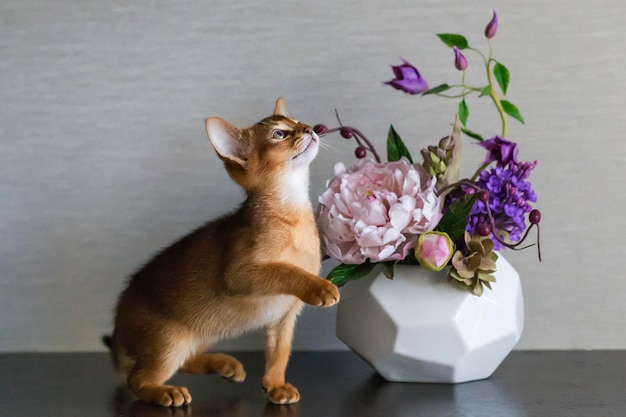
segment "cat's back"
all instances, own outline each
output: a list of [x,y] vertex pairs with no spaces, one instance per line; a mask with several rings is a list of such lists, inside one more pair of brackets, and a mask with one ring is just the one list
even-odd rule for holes
[[236,250],[236,236],[246,233],[250,226],[239,210],[210,221],[179,239],[169,246],[163,249],[153,257],[142,267],[131,276],[128,285],[127,292],[140,292],[157,297],[164,295],[171,298],[175,294],[184,290],[189,286],[200,287],[205,291],[209,287],[219,287],[218,280],[227,266],[227,260],[232,258],[232,252]]

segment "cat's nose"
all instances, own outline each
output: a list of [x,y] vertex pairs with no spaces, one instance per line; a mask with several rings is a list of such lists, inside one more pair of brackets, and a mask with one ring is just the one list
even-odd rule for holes
[[304,133],[312,135],[313,133],[313,129],[311,127],[307,126],[303,129]]

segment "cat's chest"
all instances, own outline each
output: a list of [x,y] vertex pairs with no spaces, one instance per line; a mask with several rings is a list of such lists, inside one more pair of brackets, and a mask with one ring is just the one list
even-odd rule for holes
[[320,242],[315,222],[312,216],[306,217],[300,220],[297,225],[290,230],[290,238],[288,243],[285,248],[281,251],[281,260],[290,263],[295,264],[314,274],[318,274],[321,267],[320,254]]

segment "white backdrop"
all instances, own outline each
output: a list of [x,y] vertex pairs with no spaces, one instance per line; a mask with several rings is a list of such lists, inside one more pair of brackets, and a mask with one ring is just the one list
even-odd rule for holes
[[[534,250],[506,255],[522,275],[526,304],[526,329],[518,349],[626,348],[626,312],[623,261],[626,143],[623,138],[624,79],[626,31],[623,27],[626,4],[620,0],[529,1],[429,0],[274,2],[215,0],[210,2],[192,1],[3,0],[0,4],[0,351],[101,350],[99,336],[111,330],[112,308],[126,278],[154,252],[205,221],[237,206],[243,195],[228,178],[205,137],[204,118],[217,114],[243,127],[271,113],[276,96],[284,95],[291,113],[303,122],[333,124],[335,107],[345,121],[370,134],[382,152],[388,127],[392,121],[414,153],[448,133],[457,102],[408,96],[380,84],[391,78],[390,67],[401,56],[416,64],[432,85],[457,81],[450,51],[434,36],[434,32],[461,32],[478,46],[495,6],[501,23],[494,42],[497,56],[512,71],[508,97],[520,107],[528,125],[511,124],[510,138],[520,142],[522,160],[539,159],[539,165],[532,177],[544,217],[542,225],[544,263],[538,264]],[[297,329],[295,349],[343,349],[334,335],[334,310],[306,309]],[[335,161],[352,159],[352,147],[337,136],[333,145],[339,152],[322,152],[312,167],[312,199],[320,193]],[[486,131],[498,125],[490,107],[473,106],[469,126]],[[258,334],[226,344],[230,349],[256,349],[263,344]],[[484,154],[468,144],[464,168],[468,174]]]

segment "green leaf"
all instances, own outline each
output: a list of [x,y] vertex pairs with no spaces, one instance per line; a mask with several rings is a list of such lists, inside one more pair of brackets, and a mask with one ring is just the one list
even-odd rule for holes
[[510,74],[508,69],[504,65],[499,62],[496,62],[493,71],[496,79],[504,96],[506,94],[509,82]]
[[520,123],[525,124],[525,122],[518,109],[514,104],[510,102],[505,100],[501,100],[501,104],[504,111],[506,113],[520,122]]
[[343,286],[348,282],[354,280],[359,279],[371,272],[375,265],[369,262],[364,262],[366,263],[356,265],[354,264],[340,264],[328,273],[327,279],[339,287]]
[[466,102],[464,98],[463,98],[461,102],[459,103],[458,108],[458,114],[460,122],[465,126],[466,126],[467,120],[469,116],[469,109]]
[[442,33],[440,34],[436,34],[447,46],[451,48],[455,46],[460,50],[466,49],[470,46],[467,40],[464,36],[458,34]]
[[387,160],[391,162],[400,160],[402,156],[406,157],[413,165],[413,160],[408,149],[406,147],[402,140],[391,124],[389,131],[387,141]]
[[465,128],[461,128],[461,131],[467,135],[468,136],[479,141],[484,141],[484,138],[479,134],[470,130]]
[[479,95],[479,98],[485,96],[489,96],[491,92],[491,85],[486,85],[482,90]]
[[449,90],[452,87],[446,83],[443,83],[433,88],[428,90],[421,94],[424,95],[435,94]]
[[446,232],[454,242],[463,235],[467,226],[468,218],[476,198],[476,193],[467,195],[453,203],[445,212],[435,230]]
[[392,279],[393,281],[394,275],[394,269],[396,262],[394,261],[390,261],[388,262],[382,262],[378,264],[382,267],[381,268],[383,273],[388,279]]

